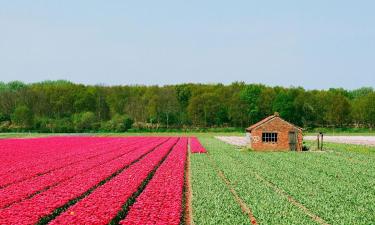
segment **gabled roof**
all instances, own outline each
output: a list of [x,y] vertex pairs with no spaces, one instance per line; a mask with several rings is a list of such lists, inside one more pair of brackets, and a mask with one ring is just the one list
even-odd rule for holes
[[285,119],[280,118],[278,113],[274,113],[276,114],[269,116],[262,120],[254,124],[247,128],[246,129],[247,132],[252,132],[250,131],[272,120],[275,118],[279,118],[283,121],[297,128],[298,129],[302,130],[303,129],[289,122],[284,120]]
[[262,120],[254,124],[247,128],[246,127],[246,131],[250,132],[250,131],[259,126],[275,118],[277,116],[273,115],[271,116],[269,116]]

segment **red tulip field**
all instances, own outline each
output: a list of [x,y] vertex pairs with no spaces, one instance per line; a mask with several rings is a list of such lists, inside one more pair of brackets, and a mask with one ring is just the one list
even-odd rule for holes
[[17,139],[0,140],[1,163],[0,174],[0,224],[120,224],[180,224],[183,212],[183,196],[185,168],[188,146],[188,138],[168,137],[137,137],[119,138],[97,137],[51,137],[49,138]]
[[194,137],[193,137],[191,138],[190,139],[191,152],[193,153],[206,153],[206,150],[199,141],[198,138]]

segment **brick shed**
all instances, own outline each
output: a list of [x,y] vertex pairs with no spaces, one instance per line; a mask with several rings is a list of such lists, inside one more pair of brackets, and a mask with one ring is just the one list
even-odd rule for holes
[[253,150],[262,151],[302,151],[302,128],[299,127],[288,122],[281,118],[278,113],[273,114],[275,115],[270,116],[247,128],[246,131],[250,137],[250,146]]

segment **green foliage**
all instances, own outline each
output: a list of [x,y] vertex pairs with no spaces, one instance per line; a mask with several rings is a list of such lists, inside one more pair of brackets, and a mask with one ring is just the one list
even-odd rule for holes
[[245,214],[243,214],[239,205],[235,201],[233,197],[226,187],[223,181],[219,179],[215,170],[210,164],[209,160],[205,154],[191,154],[191,161],[192,184],[193,194],[192,200],[193,210],[193,219],[195,224],[210,224],[214,225],[219,224],[249,224],[248,219]]
[[73,121],[74,127],[77,132],[85,132],[90,131],[96,129],[97,123],[96,125],[97,120],[95,114],[92,112],[82,112],[84,113],[74,114],[73,117]]
[[330,124],[340,127],[342,127],[350,121],[350,118],[351,106],[348,99],[342,95],[336,94],[332,93],[334,94],[329,94],[327,97],[327,103],[328,103],[326,107],[327,110],[326,115],[326,121]]
[[31,127],[33,122],[33,114],[31,110],[26,106],[20,106],[16,107],[12,115],[11,114],[11,119],[13,123],[21,128],[25,128],[27,129]]
[[9,121],[10,121],[10,116],[6,115],[7,114],[0,113],[0,122]]
[[188,107],[188,111],[194,125],[199,126],[208,127],[216,125],[216,126],[221,125],[227,120],[227,113],[225,109],[221,107],[220,96],[215,93],[204,93],[204,94],[193,97]]
[[298,122],[297,119],[295,111],[294,98],[292,95],[292,93],[283,91],[279,93],[274,101],[273,106],[273,111],[278,112],[279,112],[280,116],[288,121],[298,124],[299,124],[299,120]]
[[9,132],[10,130],[11,125],[10,121],[2,121],[4,122],[0,122],[0,132]]
[[48,133],[48,132],[57,133],[66,133],[75,132],[74,126],[70,118],[66,117],[64,118],[52,119],[43,117],[39,117],[35,119],[35,126],[34,124],[35,129],[39,132]]
[[17,91],[26,87],[27,85],[20,81],[14,81],[10,82],[7,84],[8,88],[9,89],[13,91]]
[[242,110],[246,111],[251,123],[255,123],[261,119],[261,114],[258,103],[262,90],[264,87],[261,85],[254,85],[250,84],[252,85],[247,85],[240,93],[240,98],[248,105]]
[[[61,80],[63,81],[48,81],[31,84],[26,84],[17,81],[8,83],[0,82],[0,121],[9,121],[18,106],[27,106],[33,118],[44,118],[45,121],[28,121],[20,123],[13,120],[10,128],[15,129],[28,126],[28,130],[52,132],[67,130],[82,131],[97,131],[101,129],[108,130],[112,126],[110,121],[117,115],[126,115],[139,125],[145,124],[144,129],[201,129],[225,127],[237,127],[242,129],[272,114],[276,111],[287,120],[305,128],[324,127],[348,127],[371,128],[375,127],[375,92],[373,88],[363,88],[351,91],[341,89],[319,90],[306,90],[299,88],[268,87],[260,84],[246,84],[242,82],[236,82],[229,85],[215,84],[188,84],[161,86],[97,86],[77,84]],[[84,112],[92,112],[89,118],[80,118]],[[90,125],[80,120],[89,119],[94,122]],[[70,121],[67,126],[63,126],[63,121]]]
[[102,130],[106,131],[123,132],[127,131],[128,130],[132,127],[134,121],[128,116],[126,115],[121,115],[117,114],[113,116],[112,119],[106,122],[102,125]]

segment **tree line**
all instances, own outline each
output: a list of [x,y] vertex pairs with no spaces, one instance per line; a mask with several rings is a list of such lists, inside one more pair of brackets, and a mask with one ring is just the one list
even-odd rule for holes
[[340,88],[325,90],[306,90],[300,87],[271,87],[260,84],[246,84],[242,82],[236,82],[229,85],[217,84],[186,84],[159,86],[145,86],[135,85],[115,86],[87,85],[77,84],[67,81],[61,80],[27,84],[17,81],[6,83],[0,82],[0,131],[76,132],[101,131],[121,132],[130,129],[185,129],[217,127],[233,127],[244,128],[278,111],[280,116],[289,121],[304,128],[325,127],[357,127],[372,128],[375,124],[375,90],[371,87],[366,87],[354,90],[347,90]]

